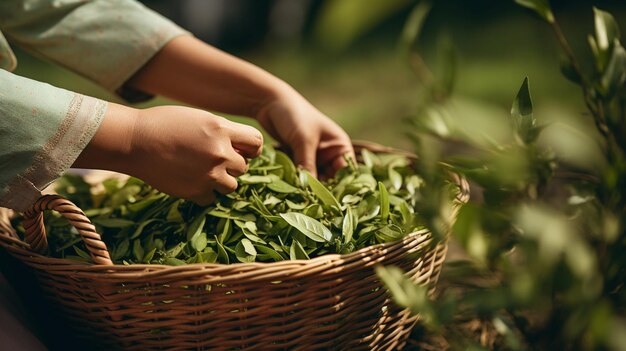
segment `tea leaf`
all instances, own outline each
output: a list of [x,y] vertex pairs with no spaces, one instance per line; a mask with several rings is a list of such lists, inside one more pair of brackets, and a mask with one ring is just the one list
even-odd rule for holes
[[81,249],[77,246],[74,246],[73,248],[76,253],[79,257],[81,257],[90,261],[91,259],[90,255],[85,251]]
[[579,84],[582,82],[582,78],[572,63],[568,58],[564,57],[563,56],[560,60],[560,64],[561,72],[567,79],[574,83]]
[[229,256],[221,242],[217,241],[218,257],[219,261],[226,264],[230,263]]
[[410,52],[412,48],[416,43],[419,36],[425,20],[432,6],[429,2],[419,2],[413,9],[410,14],[404,26],[401,38],[401,42],[402,48],[406,53]]
[[416,285],[408,278],[400,268],[392,266],[387,267],[377,266],[375,269],[377,274],[390,292],[395,302],[402,307],[410,308],[415,313],[428,311],[429,299],[427,289],[422,286]]
[[266,246],[260,245],[255,245],[256,251],[261,253],[256,256],[258,257],[262,255],[262,254],[265,255],[269,256],[267,258],[272,260],[275,261],[279,261],[284,260],[283,256],[282,256],[275,250]]
[[248,174],[244,174],[238,178],[239,179],[237,180],[243,184],[268,184],[272,182],[272,177],[268,176],[252,175]]
[[362,199],[362,197],[360,196],[348,194],[342,198],[341,202],[345,204],[354,204],[359,203]]
[[186,236],[187,240],[192,240],[196,237],[201,233],[206,222],[206,215],[202,215],[198,217],[189,225],[189,227],[187,230],[187,234]]
[[515,0],[516,3],[522,6],[533,10],[549,23],[553,23],[555,21],[554,16],[550,7],[548,0]]
[[390,205],[389,204],[389,195],[386,188],[382,182],[378,182],[380,200],[381,214],[381,220],[384,222],[382,223],[386,222],[389,216]]
[[408,225],[413,223],[413,213],[412,213],[410,208],[406,202],[404,202],[399,205],[400,211],[402,217],[402,221],[404,225]]
[[267,185],[268,188],[273,191],[280,193],[295,193],[299,191],[299,189],[291,185],[286,182],[279,179],[277,179]]
[[140,241],[139,239],[133,241],[133,254],[135,258],[138,262],[141,262],[143,259],[145,253]]
[[626,50],[617,42],[604,72],[601,77],[600,82],[600,87],[602,94],[606,97],[611,97],[617,92],[619,88],[623,86],[626,81]]
[[520,138],[527,144],[533,141],[535,135],[533,131],[536,127],[536,120],[533,115],[533,107],[528,82],[528,78],[525,78],[515,99],[511,110],[511,114],[516,131]]
[[255,248],[252,244],[250,240],[246,239],[242,239],[235,247],[235,251],[237,259],[241,262],[254,262],[256,258],[257,252]]
[[291,260],[304,259],[310,259],[308,255],[302,246],[297,240],[293,240],[291,245],[290,248],[290,258]]
[[237,201],[232,205],[232,209],[235,210],[240,211],[247,207],[249,204],[250,206],[250,202],[244,201]]
[[156,251],[156,248],[153,248],[144,256],[142,261],[145,263],[150,263],[152,259],[153,258]]
[[329,206],[333,206],[338,210],[342,207],[337,200],[329,190],[313,176],[308,172],[305,171],[307,178],[308,184],[311,189],[315,194],[325,205]]
[[364,222],[369,220],[377,216],[380,212],[381,208],[380,203],[376,197],[372,195],[369,196],[357,206],[357,212],[359,215],[359,223]]
[[380,228],[375,234],[376,238],[379,243],[390,242],[395,241],[401,239],[404,235],[403,233],[397,230],[392,229],[389,225],[386,227]]
[[130,247],[130,240],[126,239],[120,242],[120,243],[115,249],[111,256],[113,257],[111,257],[113,261],[117,261],[124,257],[128,254]]
[[157,194],[153,196],[152,196],[128,205],[129,212],[130,211],[135,212],[139,212],[151,207],[152,206],[158,201],[166,197],[166,195],[164,194]]
[[346,210],[346,213],[343,219],[342,224],[342,234],[344,243],[348,243],[352,240],[353,234],[358,224],[358,219],[354,214],[351,208],[348,206]]
[[304,209],[307,205],[306,203],[295,203],[292,201],[288,199],[285,199],[286,203],[289,208],[296,211]]
[[179,266],[184,265],[187,263],[183,261],[176,258],[169,257],[164,260],[164,264],[166,265],[175,266]]
[[358,188],[359,189],[364,188],[372,190],[376,188],[377,184],[377,182],[375,178],[370,174],[364,173],[365,174],[361,174],[354,179],[350,185]]
[[594,22],[597,46],[600,50],[605,52],[609,50],[616,40],[620,40],[621,36],[619,28],[613,16],[607,12],[594,7],[593,9],[594,15]]
[[292,185],[296,185],[297,172],[294,164],[291,160],[287,155],[280,151],[276,150],[275,157],[275,162],[283,167],[284,174],[283,179],[288,183]]
[[284,201],[272,195],[269,195],[263,202],[263,204],[270,209],[271,209],[276,205],[280,204]]
[[116,218],[95,218],[91,221],[95,224],[107,228],[124,228],[129,227],[134,225],[136,223],[133,221],[124,219]]
[[219,242],[224,242],[228,240],[232,232],[232,220],[223,218],[220,220],[220,224],[223,223],[223,226],[221,232],[218,237]]
[[183,249],[186,244],[187,243],[181,242],[169,249],[166,253],[168,257],[174,257],[174,258],[179,256]]
[[248,221],[244,223],[244,227],[251,231],[249,232],[255,233],[258,231],[257,226],[255,222],[251,221]]
[[303,212],[303,214],[312,218],[318,219],[323,217],[323,209],[321,205],[317,204],[315,204],[308,206]]
[[137,228],[129,238],[130,239],[135,239],[140,236],[145,227],[152,223],[159,222],[162,220],[155,218],[151,219],[150,219],[140,224]]
[[330,241],[332,237],[332,234],[328,228],[315,219],[300,213],[291,212],[289,213],[280,214],[280,217],[284,219],[287,223],[309,238],[317,242],[321,242]]
[[200,232],[192,237],[190,242],[192,247],[197,251],[201,251],[205,249],[207,245],[207,237],[206,233],[202,232]]
[[246,253],[250,255],[256,255],[257,253],[251,241],[247,239],[242,239],[241,242],[244,248]]
[[166,218],[167,221],[180,222],[182,222],[183,219],[181,214],[178,208],[181,203],[184,200],[178,200],[170,206]]
[[203,262],[208,263],[216,263],[218,259],[218,254],[212,250],[208,248],[205,251],[197,253],[202,259]]
[[394,168],[390,167],[389,168],[388,170],[389,174],[389,179],[391,183],[392,187],[393,190],[397,192],[402,186],[402,181],[403,181],[402,177]]
[[369,168],[373,168],[376,165],[380,163],[380,162],[374,153],[364,148],[361,152],[364,164]]
[[253,242],[263,244],[267,244],[267,242],[258,236],[244,229],[243,232],[244,236]]

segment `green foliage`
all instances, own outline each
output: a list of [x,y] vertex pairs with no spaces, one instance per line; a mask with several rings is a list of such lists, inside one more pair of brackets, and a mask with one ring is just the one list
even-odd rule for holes
[[418,38],[419,38],[422,28],[432,5],[427,1],[421,1],[412,10],[406,22],[401,36],[400,45],[402,51],[407,55],[413,50]]
[[525,78],[523,83],[515,99],[511,110],[511,114],[513,121],[515,130],[517,135],[525,144],[529,144],[536,140],[539,135],[540,129],[536,127],[537,122],[535,117],[533,115],[533,106],[529,87],[528,78]]
[[516,3],[520,5],[528,8],[535,11],[537,14],[547,21],[551,23],[555,21],[554,16],[550,7],[548,0],[515,0]]
[[[437,184],[451,169],[471,181],[481,198],[460,209],[453,233],[467,255],[463,260],[447,263],[439,283],[446,288],[432,299],[426,298],[428,292],[393,267],[378,268],[378,273],[397,303],[424,317],[426,326],[445,337],[451,349],[556,350],[624,350],[626,330],[626,292],[623,287],[626,279],[626,160],[626,61],[617,24],[609,13],[594,8],[595,34],[588,39],[595,64],[592,71],[583,71],[561,30],[547,1],[516,0],[518,4],[534,10],[550,25],[565,55],[561,68],[566,78],[579,85],[590,117],[598,130],[590,131],[589,144],[575,146],[581,149],[591,149],[600,144],[601,154],[592,167],[586,162],[569,163],[553,152],[551,146],[560,143],[559,125],[543,126],[534,114],[528,79],[524,80],[511,108],[509,138],[502,140],[466,132],[473,129],[457,124],[462,118],[450,118],[451,110],[448,102],[432,92],[439,89],[434,78],[426,89],[415,117],[411,120],[412,130],[410,135],[420,155],[420,177],[430,184]],[[439,187],[420,188],[419,212],[433,232],[443,233],[450,207]],[[493,342],[487,342],[488,337],[477,338],[463,329],[468,321],[476,321],[495,335]]]
[[[370,245],[397,240],[424,226],[417,219],[415,208],[419,199],[417,191],[424,184],[415,174],[410,161],[406,156],[391,154],[375,154],[365,150],[362,155],[367,164],[354,164],[340,171],[334,178],[322,183],[305,170],[297,169],[288,156],[267,145],[260,157],[250,161],[248,172],[238,178],[239,188],[229,195],[220,195],[214,204],[204,207],[165,195],[137,179],[131,178],[125,183],[114,180],[106,180],[102,187],[92,187],[80,177],[69,175],[59,181],[59,191],[71,200],[78,202],[101,234],[115,263],[146,263],[180,265],[186,263],[203,263],[266,262],[290,259],[306,259],[329,253],[348,253]],[[55,257],[63,257],[89,262],[90,258],[77,232],[58,214],[47,214],[46,222],[51,254]]]

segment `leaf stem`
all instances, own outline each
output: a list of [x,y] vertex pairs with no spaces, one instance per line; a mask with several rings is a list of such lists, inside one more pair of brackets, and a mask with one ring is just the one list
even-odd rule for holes
[[599,132],[607,141],[607,145],[604,146],[608,149],[609,148],[608,141],[610,134],[606,122],[602,103],[596,105],[589,88],[589,83],[584,75],[580,64],[576,58],[557,20],[550,22],[551,27],[561,47],[562,48],[577,74],[581,80],[580,86],[581,86],[586,106],[593,116],[596,127]]
[[433,84],[434,80],[434,75],[426,64],[422,57],[418,53],[412,52],[409,55],[408,60],[410,67],[417,77],[421,82],[425,86],[429,86]]
[[550,23],[551,27],[553,30],[561,47],[572,64],[576,72],[581,78],[584,84],[586,85],[586,80],[580,65],[575,57],[571,48],[568,43],[568,42],[563,33],[559,24],[556,19]]

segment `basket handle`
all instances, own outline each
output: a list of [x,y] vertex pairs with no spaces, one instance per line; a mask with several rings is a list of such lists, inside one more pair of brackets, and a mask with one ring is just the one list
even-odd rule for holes
[[58,195],[44,195],[35,202],[24,214],[24,219],[23,224],[25,231],[25,242],[29,244],[32,251],[42,254],[46,253],[48,249],[48,245],[43,214],[44,210],[55,210],[68,220],[71,225],[75,227],[85,243],[86,248],[95,264],[100,265],[113,265],[109,253],[105,244],[101,239],[94,226],[83,212],[83,211],[70,201]]

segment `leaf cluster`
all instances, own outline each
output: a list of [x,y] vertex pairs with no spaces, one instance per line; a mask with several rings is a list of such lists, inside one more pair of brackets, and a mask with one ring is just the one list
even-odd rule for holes
[[[406,156],[394,154],[375,154],[366,150],[362,151],[363,164],[350,162],[350,166],[340,170],[334,178],[321,182],[305,170],[297,168],[286,154],[266,145],[261,156],[250,161],[248,172],[238,178],[239,188],[229,195],[219,195],[215,203],[205,207],[164,194],[135,178],[131,178],[124,182],[111,178],[96,186],[90,186],[78,175],[65,175],[58,183],[57,192],[80,205],[101,235],[115,263],[131,264],[142,263],[177,265],[196,263],[268,262],[284,260],[306,259],[330,253],[348,253],[370,245],[398,240],[423,226],[415,210],[418,199],[417,192],[425,183],[417,176],[411,162]],[[47,214],[46,222],[51,256],[90,262],[91,260],[79,235],[58,213]]]

